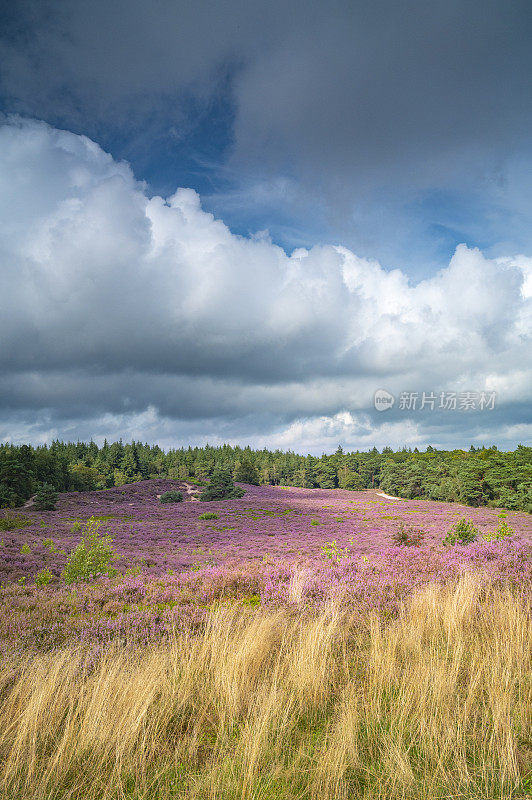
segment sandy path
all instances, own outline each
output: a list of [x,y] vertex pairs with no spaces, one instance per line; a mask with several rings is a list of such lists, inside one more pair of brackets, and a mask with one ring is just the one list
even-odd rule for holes
[[403,498],[392,496],[382,492],[376,492],[377,495],[385,498],[388,499],[398,500],[405,501],[405,498]]

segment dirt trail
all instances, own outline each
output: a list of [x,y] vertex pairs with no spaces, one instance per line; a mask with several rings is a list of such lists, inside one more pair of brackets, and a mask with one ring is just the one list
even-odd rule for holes
[[376,492],[377,495],[383,497],[387,499],[399,500],[403,501],[406,499],[404,498],[392,496],[383,492]]
[[197,495],[200,494],[200,490],[192,484],[185,482],[183,487],[185,491],[189,497],[189,500],[193,501],[197,501],[199,499]]
[[[185,501],[198,501],[199,499],[198,495],[201,493],[201,489],[200,489],[193,484],[184,481],[180,481],[177,487],[178,490],[186,494]],[[157,494],[157,499],[160,499],[161,494]]]

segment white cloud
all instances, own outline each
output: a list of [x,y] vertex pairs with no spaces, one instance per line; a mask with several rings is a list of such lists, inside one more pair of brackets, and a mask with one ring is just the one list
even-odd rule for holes
[[117,163],[91,140],[32,121],[12,119],[0,129],[0,285],[4,312],[0,321],[2,385],[0,400],[8,414],[20,409],[50,409],[50,427],[58,425],[56,417],[86,419],[106,414],[137,414],[134,430],[163,431],[165,419],[218,420],[210,427],[245,418],[249,437],[258,436],[265,417],[271,440],[297,448],[297,441],[327,441],[342,437],[370,443],[376,425],[392,444],[407,436],[417,443],[424,436],[418,421],[374,419],[370,406],[374,390],[382,386],[392,390],[495,389],[503,406],[525,404],[532,394],[529,360],[532,328],[531,261],[522,256],[493,259],[460,244],[446,269],[413,287],[401,271],[386,272],[376,261],[359,258],[345,247],[319,246],[287,254],[263,235],[248,238],[234,235],[224,223],[202,210],[199,196],[192,189],[179,189],[167,200],[149,196],[125,163]]
[[[273,448],[297,450],[318,454],[335,450],[339,442],[346,449],[368,450],[375,446],[380,449],[387,445],[398,449],[407,444],[412,447],[424,445],[426,436],[413,421],[408,419],[392,423],[384,422],[377,431],[370,425],[366,414],[359,418],[348,412],[340,412],[330,417],[323,416],[294,422],[281,431],[270,436],[267,440]],[[263,446],[260,441],[257,446]]]

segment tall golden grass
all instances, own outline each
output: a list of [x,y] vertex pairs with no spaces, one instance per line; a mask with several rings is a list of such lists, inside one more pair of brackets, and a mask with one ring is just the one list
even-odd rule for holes
[[511,590],[483,590],[475,576],[465,575],[454,588],[427,587],[414,596],[397,620],[386,622],[373,613],[363,630],[346,609],[333,604],[317,612],[220,607],[212,613],[207,629],[199,636],[175,635],[173,642],[140,653],[112,646],[93,664],[81,650],[70,649],[31,656],[2,665],[0,676],[0,758],[2,762],[2,798],[107,800],[121,798],[171,798],[264,800],[306,798],[313,800],[368,798],[525,798],[532,764],[531,712],[532,706],[530,607]]

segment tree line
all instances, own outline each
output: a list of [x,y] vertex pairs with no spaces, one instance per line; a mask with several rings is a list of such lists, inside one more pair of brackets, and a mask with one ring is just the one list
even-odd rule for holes
[[216,470],[229,470],[236,481],[245,483],[331,489],[338,488],[353,490],[379,488],[387,493],[406,498],[422,498],[463,503],[471,506],[492,505],[532,513],[532,448],[520,445],[514,451],[502,452],[494,446],[446,451],[428,447],[425,452],[404,448],[396,452],[387,446],[380,452],[375,448],[369,451],[344,452],[341,446],[332,455],[304,456],[288,451],[233,447],[229,445],[180,448],[165,451],[158,446],[135,442],[125,443],[121,441],[99,445],[94,442],[54,442],[42,446],[0,444],[0,507],[20,507],[43,483],[52,486],[59,492],[104,489],[142,480],[161,478],[207,482]]

